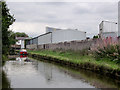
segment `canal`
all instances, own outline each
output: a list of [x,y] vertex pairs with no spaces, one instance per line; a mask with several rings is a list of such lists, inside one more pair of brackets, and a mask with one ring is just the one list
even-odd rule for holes
[[32,59],[28,57],[18,57],[14,58],[10,59],[12,60],[7,61],[3,67],[2,77],[3,83],[2,81],[3,88],[119,88],[120,90],[120,81],[109,78],[110,77],[100,75],[89,71],[83,70],[77,70],[71,69],[67,67],[58,65],[57,64],[40,61],[33,59]]

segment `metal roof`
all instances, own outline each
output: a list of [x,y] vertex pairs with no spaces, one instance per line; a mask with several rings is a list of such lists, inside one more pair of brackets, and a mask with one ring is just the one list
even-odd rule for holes
[[51,33],[53,32],[47,32],[49,33],[42,34],[36,37],[32,38],[33,39],[37,38],[41,36],[43,36],[47,34]]
[[109,21],[103,21],[101,22],[106,22],[113,23],[117,24],[117,22]]
[[16,37],[17,40],[21,40],[30,39],[29,37]]

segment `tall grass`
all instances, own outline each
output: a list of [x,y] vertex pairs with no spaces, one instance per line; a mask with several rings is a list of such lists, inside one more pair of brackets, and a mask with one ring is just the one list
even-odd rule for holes
[[96,47],[95,52],[94,54],[96,59],[99,60],[103,60],[105,58],[108,60],[118,63],[120,63],[120,44],[118,40],[113,38],[106,38],[105,40],[104,38],[100,45],[98,42],[98,45],[100,46]]

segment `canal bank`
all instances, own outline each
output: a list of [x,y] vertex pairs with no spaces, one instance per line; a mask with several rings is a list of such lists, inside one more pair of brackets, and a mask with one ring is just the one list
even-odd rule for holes
[[78,69],[83,69],[98,73],[102,75],[103,75],[114,78],[118,80],[120,80],[120,69],[119,64],[116,64],[112,62],[110,62],[106,60],[102,60],[98,61],[93,58],[93,56],[87,55],[82,56],[78,54],[78,56],[76,53],[70,52],[69,53],[63,52],[49,51],[47,50],[43,51],[45,50],[38,51],[34,51],[28,50],[28,55],[33,58],[44,61],[54,62],[58,64],[64,65],[71,68]]

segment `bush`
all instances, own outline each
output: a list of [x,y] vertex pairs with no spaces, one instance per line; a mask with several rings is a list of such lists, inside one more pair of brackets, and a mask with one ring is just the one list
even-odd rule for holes
[[117,62],[115,63],[120,63],[120,45],[119,44],[115,44],[115,46],[113,43],[112,45],[108,45],[101,48],[99,46],[98,48],[95,52],[95,57],[98,61],[98,59],[107,58],[109,60]]

